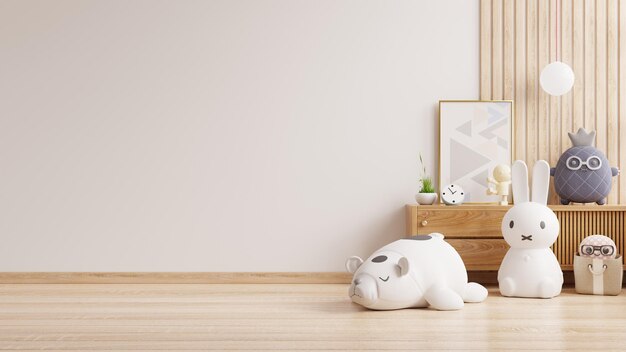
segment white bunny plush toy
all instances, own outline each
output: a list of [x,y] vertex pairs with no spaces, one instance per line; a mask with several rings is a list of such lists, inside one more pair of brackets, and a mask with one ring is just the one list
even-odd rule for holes
[[499,290],[503,296],[516,297],[551,298],[560,295],[563,283],[563,274],[557,259],[550,247],[557,239],[559,231],[559,223],[555,214],[547,205],[550,174],[549,164],[543,160],[537,161],[533,169],[532,192],[532,202],[529,198],[528,175],[528,169],[524,161],[516,160],[512,167],[512,186],[514,201],[514,205],[504,216],[501,227],[504,238],[510,247],[501,264],[498,273]]

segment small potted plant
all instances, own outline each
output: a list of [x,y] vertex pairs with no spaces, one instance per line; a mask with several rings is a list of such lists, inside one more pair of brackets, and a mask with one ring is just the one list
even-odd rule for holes
[[420,152],[419,158],[422,170],[421,174],[420,183],[421,184],[419,192],[415,197],[416,201],[421,205],[432,205],[437,199],[437,194],[434,189],[433,182],[431,177],[427,175],[426,171],[421,154]]

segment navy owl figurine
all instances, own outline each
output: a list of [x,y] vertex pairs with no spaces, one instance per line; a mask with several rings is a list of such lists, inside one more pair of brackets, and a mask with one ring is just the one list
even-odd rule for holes
[[617,167],[610,167],[607,159],[603,153],[594,147],[595,131],[588,133],[581,127],[576,134],[568,133],[573,146],[565,151],[559,159],[556,167],[551,169],[551,174],[554,178],[555,191],[559,196],[562,204],[567,206],[570,202],[581,203],[590,203],[594,202],[601,205],[606,203],[606,197],[610,194],[612,178],[620,173]]

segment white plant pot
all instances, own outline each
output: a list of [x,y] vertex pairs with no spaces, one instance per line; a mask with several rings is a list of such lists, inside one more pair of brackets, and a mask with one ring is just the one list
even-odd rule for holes
[[438,197],[437,193],[416,193],[415,198],[418,204],[423,205],[431,205],[435,203]]

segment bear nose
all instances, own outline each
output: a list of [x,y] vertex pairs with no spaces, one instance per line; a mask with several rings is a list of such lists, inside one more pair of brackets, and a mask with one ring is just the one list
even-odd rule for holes
[[361,282],[361,280],[357,278],[358,279],[354,279],[354,285],[359,285]]

